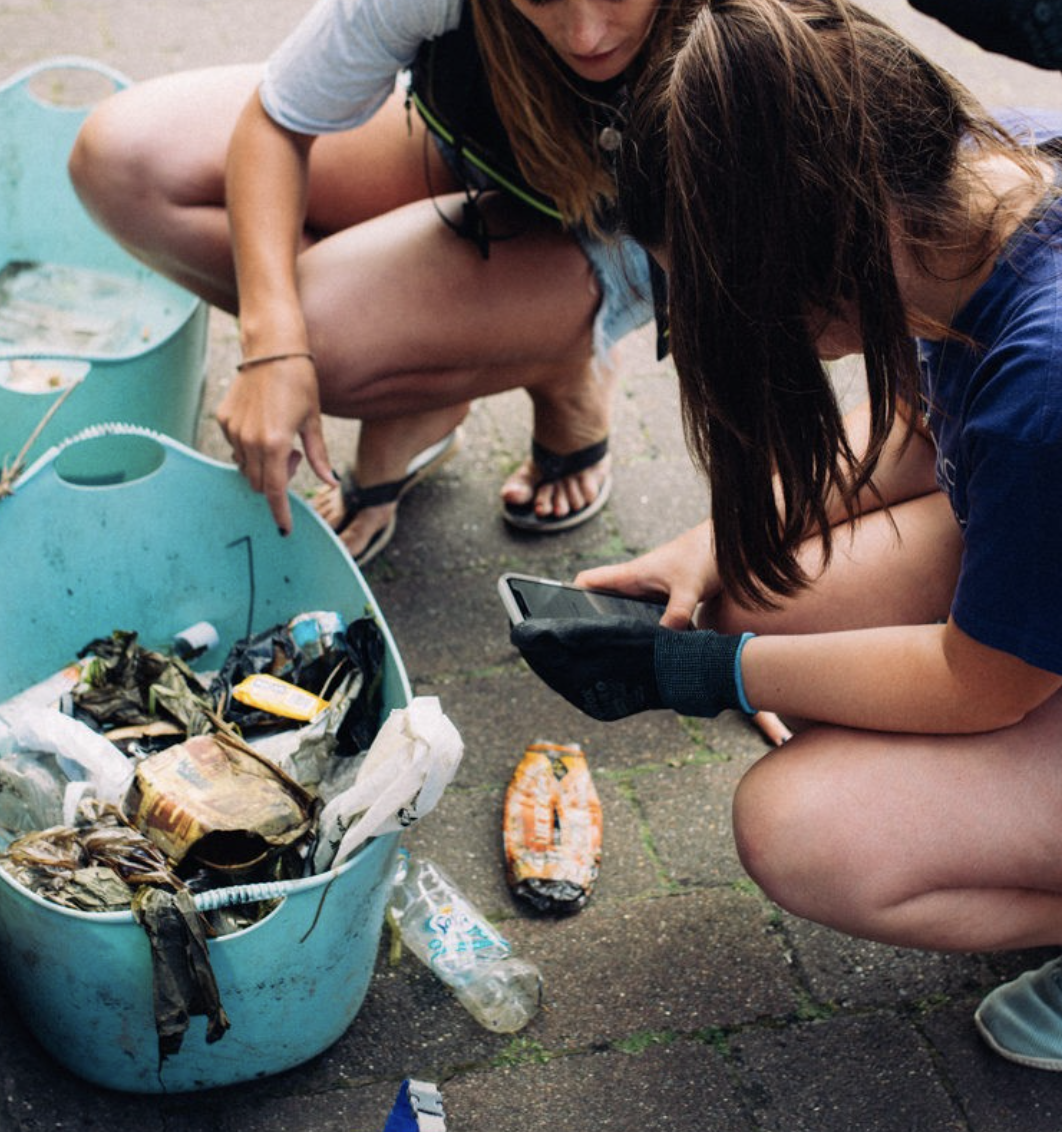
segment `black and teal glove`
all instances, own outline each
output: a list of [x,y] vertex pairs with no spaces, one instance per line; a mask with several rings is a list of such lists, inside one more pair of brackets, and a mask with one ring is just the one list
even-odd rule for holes
[[740,662],[743,646],[753,634],[725,635],[708,630],[677,631],[630,618],[605,617],[582,619],[530,619],[513,627],[510,638],[535,673],[551,688],[588,715],[607,722],[646,710],[667,708],[688,716],[713,717],[727,708],[753,713],[742,686]]

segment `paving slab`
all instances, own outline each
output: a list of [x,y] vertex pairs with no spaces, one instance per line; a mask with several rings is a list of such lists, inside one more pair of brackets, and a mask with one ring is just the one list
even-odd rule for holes
[[574,1055],[511,1068],[497,1069],[488,1074],[474,1072],[448,1086],[447,1095],[460,1110],[465,1132],[526,1132],[527,1128],[600,1129],[610,1132],[643,1132],[647,1129],[751,1132],[756,1127],[746,1114],[724,1059],[711,1044],[680,1040],[608,1051]]
[[949,1001],[938,1009],[927,1012],[922,1024],[923,1032],[935,1051],[941,1076],[964,1113],[970,1132],[1052,1132],[1062,1127],[1062,1084],[1058,1074],[1046,1073],[1016,1065],[992,1054],[980,1039],[969,1020],[980,996],[966,996]]
[[[527,452],[530,404],[520,391],[475,404],[459,456],[404,501],[396,539],[366,573],[419,694],[437,695],[463,735],[467,755],[439,809],[406,838],[411,850],[439,861],[545,975],[545,1008],[520,1035],[484,1031],[409,952],[393,954],[385,931],[366,1002],[348,1032],[330,1049],[286,1074],[221,1090],[173,1096],[131,1096],[90,1086],[60,1067],[38,1046],[8,1002],[0,996],[0,1132],[143,1129],[170,1132],[380,1132],[402,1077],[416,1075],[439,1081],[453,1132],[644,1132],[659,1129],[694,1132],[1056,1132],[1062,1125],[1062,1078],[1007,1064],[984,1049],[972,1025],[972,1012],[986,990],[1052,954],[932,955],[848,939],[780,912],[744,877],[730,834],[730,800],[741,773],[767,750],[762,736],[737,715],[698,723],[655,712],[612,726],[589,721],[533,679],[510,647],[494,581],[503,569],[570,576],[583,567],[638,553],[699,519],[706,492],[685,454],[673,370],[655,359],[652,335],[643,332],[622,344],[617,370],[614,498],[598,520],[569,535],[537,540],[508,530],[500,518],[497,487]],[[93,57],[139,82],[174,69],[262,59],[309,6],[309,0],[154,0],[8,0],[0,5],[0,79],[44,58],[73,54]],[[505,788],[526,743],[540,738],[579,743],[587,753],[604,806],[605,842],[601,878],[584,912],[561,919],[534,914],[510,896],[501,861],[500,818]],[[991,104],[1062,106],[1062,78],[984,52],[897,0],[869,0],[868,6],[905,30]],[[197,446],[212,456],[228,458],[213,413],[239,360],[235,322],[216,313],[211,320],[209,381]],[[352,455],[357,426],[330,420],[326,433],[338,465]],[[858,395],[858,366],[837,375],[851,397]],[[312,493],[313,479],[301,471],[295,490]]]
[[843,1016],[775,1029],[762,1028],[748,1031],[730,1042],[730,1050],[750,1097],[757,1128],[766,1132],[952,1132],[964,1132],[964,1118],[939,1076],[929,1048],[912,1024],[886,1010],[867,1016]]

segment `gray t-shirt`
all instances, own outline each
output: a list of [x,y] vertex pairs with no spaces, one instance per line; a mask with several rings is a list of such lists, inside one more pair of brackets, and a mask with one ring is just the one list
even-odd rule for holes
[[421,44],[457,27],[464,0],[319,0],[268,61],[259,97],[272,120],[297,133],[315,135],[347,130],[368,121],[393,91],[397,75],[411,63]]
[[[352,129],[370,119],[393,91],[398,74],[410,65],[422,44],[458,27],[465,0],[319,0],[268,61],[259,95],[265,110],[279,125],[307,136]],[[591,264],[603,295],[594,319],[594,352],[604,360],[612,346],[631,330],[651,320],[653,312],[647,255],[629,237],[607,243],[577,227],[573,234]]]

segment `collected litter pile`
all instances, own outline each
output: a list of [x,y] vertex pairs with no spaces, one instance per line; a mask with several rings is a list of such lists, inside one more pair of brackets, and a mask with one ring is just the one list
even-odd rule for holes
[[131,909],[151,941],[160,1060],[179,1049],[190,1013],[207,1015],[209,1041],[220,1039],[229,1025],[210,968],[206,939],[242,929],[271,912],[270,900],[200,913],[193,896],[207,890],[315,875],[337,867],[368,839],[410,825],[435,807],[463,755],[460,737],[434,698],[416,698],[382,720],[383,635],[371,616],[346,624],[338,613],[304,613],[233,645],[219,671],[202,677],[173,650],[144,649],[133,631],[87,642],[70,668],[0,705],[0,867],[25,888],[54,903],[88,912]]

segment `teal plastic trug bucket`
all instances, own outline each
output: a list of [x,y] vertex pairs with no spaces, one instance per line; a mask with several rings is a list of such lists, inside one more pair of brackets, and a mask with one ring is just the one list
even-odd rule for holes
[[[136,629],[147,646],[165,646],[183,627],[205,619],[217,627],[222,644],[196,662],[206,669],[218,666],[231,642],[306,610],[336,609],[352,620],[375,604],[363,578],[335,536],[301,500],[293,499],[294,532],[281,539],[263,499],[251,492],[237,471],[145,430],[112,424],[77,437],[43,456],[0,504],[0,556],[5,564],[5,584],[0,589],[0,701],[62,668],[84,644],[117,628]],[[226,1085],[288,1069],[323,1051],[346,1031],[362,1004],[373,970],[399,844],[397,833],[375,839],[336,870],[303,879],[201,894],[200,908],[276,898],[278,905],[253,927],[210,941],[210,958],[231,1028],[218,1043],[206,1044],[204,1019],[195,1018],[179,1052],[158,1066],[149,946],[130,912],[88,914],[47,903],[0,872],[0,970],[13,1000],[31,1030],[56,1059],[87,1080],[122,1091],[155,1093]],[[389,629],[377,612],[385,640],[384,695],[386,710],[406,706],[412,694]]]
[[0,214],[5,218],[0,230],[0,462],[12,462],[53,406],[55,411],[25,455],[28,463],[63,438],[93,423],[117,420],[149,427],[190,445],[194,442],[205,384],[208,314],[206,304],[135,260],[91,220],[71,186],[66,167],[73,140],[95,102],[129,84],[122,75],[95,62],[77,57],[56,57],[25,69],[0,86]]
[[[266,1076],[298,1065],[334,1043],[352,1023],[368,990],[396,861],[398,834],[391,834],[374,840],[336,871],[303,880],[217,891],[229,905],[279,897],[281,902],[269,916],[248,929],[213,940],[209,945],[211,963],[231,1027],[219,1041],[207,1045],[205,1018],[195,1016],[179,1050],[159,1067],[153,1014],[151,956],[144,931],[128,913],[82,913],[47,902],[0,873],[0,944],[7,986],[33,1034],[56,1059],[83,1078],[117,1090],[145,1093],[191,1091]],[[196,903],[203,909],[214,906],[201,896]]]

